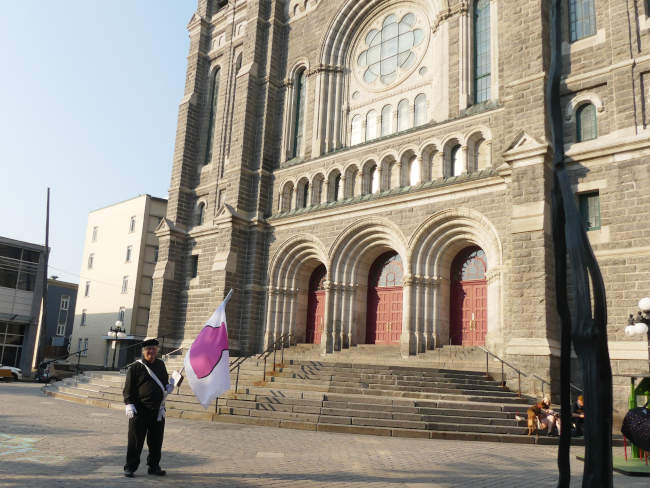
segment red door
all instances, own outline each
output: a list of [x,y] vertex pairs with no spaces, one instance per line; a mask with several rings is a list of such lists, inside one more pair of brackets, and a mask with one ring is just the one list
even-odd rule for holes
[[366,343],[371,344],[399,344],[402,330],[402,285],[403,271],[401,259],[395,252],[389,252],[379,257],[372,266],[369,275],[368,300],[366,335]]
[[306,329],[306,343],[320,344],[323,327],[324,314],[325,308],[325,292],[323,286],[326,276],[326,270],[324,265],[320,265],[311,275],[308,296],[307,322]]
[[450,314],[450,335],[452,344],[469,346],[476,345],[484,345],[487,331],[487,284],[485,275],[487,270],[487,264],[485,254],[480,248],[472,247],[464,250],[456,257],[452,265],[451,299]]

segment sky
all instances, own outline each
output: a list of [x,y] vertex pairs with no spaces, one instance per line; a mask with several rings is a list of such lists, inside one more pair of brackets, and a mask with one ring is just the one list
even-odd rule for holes
[[189,40],[186,26],[196,8],[196,0],[21,0],[3,2],[0,17],[0,236],[44,244],[46,189],[51,187],[50,258],[49,276],[56,275],[64,280],[78,283],[88,212],[145,193],[166,198],[168,192],[179,103],[183,96]]

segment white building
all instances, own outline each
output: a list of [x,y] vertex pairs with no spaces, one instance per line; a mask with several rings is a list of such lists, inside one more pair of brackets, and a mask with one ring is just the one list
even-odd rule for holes
[[118,338],[115,365],[124,365],[136,351],[127,347],[146,336],[152,292],[152,278],[158,255],[158,239],[154,233],[166,213],[167,200],[146,195],[141,196],[90,212],[86,231],[84,248],[81,265],[79,289],[70,349],[71,353],[82,350],[81,364],[101,367],[113,365],[112,339],[108,335],[108,330],[121,320],[125,335]]

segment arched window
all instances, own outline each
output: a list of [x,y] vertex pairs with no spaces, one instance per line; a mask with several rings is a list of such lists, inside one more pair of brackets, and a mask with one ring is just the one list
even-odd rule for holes
[[294,158],[299,155],[303,144],[304,124],[305,98],[305,93],[306,73],[304,68],[296,75],[295,85],[296,89],[295,98],[295,112],[293,124],[293,129],[294,135],[293,140],[291,157]]
[[338,201],[340,192],[341,180],[341,175],[339,172],[334,178],[333,184],[334,182],[333,193],[333,201]]
[[380,191],[380,176],[378,168],[375,164],[371,169],[370,172],[370,192],[372,193],[376,193]]
[[399,102],[398,106],[397,121],[398,131],[402,131],[406,130],[410,128],[409,105],[408,100],[404,99]]
[[309,183],[307,182],[303,185],[302,192],[302,201],[301,199],[302,208],[307,208],[308,204],[309,190]]
[[474,103],[481,103],[490,99],[491,69],[491,51],[490,12],[490,0],[475,0],[474,5],[473,27],[474,35],[474,70],[473,77]]
[[415,157],[409,162],[409,185],[414,186],[420,184],[421,180],[421,162],[419,158]]
[[209,164],[211,162],[213,151],[213,142],[215,127],[215,121],[217,112],[219,91],[220,75],[220,69],[219,67],[215,69],[213,76],[213,80],[211,94],[210,110],[209,115],[206,151],[206,157],[205,164]]
[[591,36],[596,34],[596,21],[594,0],[569,0],[570,38],[571,42],[587,37]]
[[576,112],[576,126],[577,136],[576,138],[577,142],[582,142],[598,138],[596,109],[594,105],[589,103],[580,106]]
[[205,204],[204,202],[200,202],[198,206],[197,213],[197,225],[202,225],[204,224],[205,216]]
[[393,122],[393,109],[392,105],[387,105],[382,108],[381,119],[381,137],[389,135],[393,132],[392,128]]
[[427,106],[426,95],[422,94],[418,94],[415,99],[414,116],[414,126],[416,127],[425,124],[427,121]]
[[357,115],[352,119],[351,138],[351,145],[359,144],[363,142],[362,125],[362,119],[361,115]]
[[457,144],[451,149],[450,154],[450,164],[451,176],[460,176],[463,172],[463,164],[461,152],[461,146]]
[[377,138],[377,118],[378,114],[374,109],[368,112],[366,119],[366,136],[365,138],[366,142],[371,141]]

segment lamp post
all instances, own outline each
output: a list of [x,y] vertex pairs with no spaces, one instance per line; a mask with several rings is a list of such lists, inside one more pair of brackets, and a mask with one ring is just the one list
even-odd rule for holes
[[650,371],[650,297],[645,297],[640,300],[638,306],[639,310],[636,317],[630,314],[628,320],[628,325],[625,330],[626,335],[631,336],[647,334],[648,340],[648,366]]
[[112,339],[113,357],[112,364],[112,369],[116,369],[115,368],[116,344],[117,340],[126,337],[125,331],[122,327],[124,323],[120,320],[115,322],[115,326],[111,326],[108,332],[108,336]]

